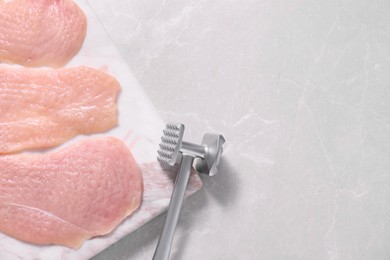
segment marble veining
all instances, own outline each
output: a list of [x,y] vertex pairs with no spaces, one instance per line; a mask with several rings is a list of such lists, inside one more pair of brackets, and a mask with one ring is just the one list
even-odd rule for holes
[[[209,131],[221,132],[226,136],[227,142],[219,174],[211,178],[203,177],[203,189],[187,200],[183,210],[174,242],[171,259],[365,259],[390,259],[390,170],[390,5],[388,0],[368,1],[337,0],[321,1],[291,0],[218,0],[212,1],[178,0],[150,1],[128,0],[90,0],[91,4],[163,120],[182,121],[187,127],[188,139],[201,140],[203,133]],[[96,257],[95,260],[114,258],[130,260],[151,259],[165,218],[161,216]]]

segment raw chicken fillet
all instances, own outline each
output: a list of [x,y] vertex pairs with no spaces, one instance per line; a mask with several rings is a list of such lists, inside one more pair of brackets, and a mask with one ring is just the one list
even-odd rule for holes
[[81,9],[71,0],[17,0],[5,1],[0,0],[0,61],[11,63],[16,63],[28,66],[43,66],[60,67],[67,63],[80,50],[86,34],[87,21],[85,16]]
[[106,131],[117,125],[117,105],[116,100],[121,85],[111,76],[102,71],[86,67],[65,68],[56,70],[48,69],[31,69],[0,66],[0,154],[10,153],[26,149],[51,147],[62,143],[79,134],[88,134]]
[[23,154],[0,156],[0,231],[21,240],[37,244],[57,244],[75,248],[81,247],[83,241],[92,237],[109,233],[123,220],[140,206],[143,189],[141,172],[127,147],[120,140],[110,137],[101,137],[82,141],[59,151],[46,154]]

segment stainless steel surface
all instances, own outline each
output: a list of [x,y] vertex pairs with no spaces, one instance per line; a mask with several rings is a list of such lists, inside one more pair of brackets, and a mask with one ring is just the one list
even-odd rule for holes
[[193,161],[193,156],[184,154],[182,158],[180,169],[175,181],[175,184],[170,203],[167,214],[163,230],[159,239],[155,253],[152,260],[165,260],[169,259],[170,252],[171,250],[171,246],[179,216],[181,207],[186,189],[190,174],[191,170],[191,166]]
[[192,154],[197,157],[202,158],[202,159],[205,158],[207,151],[206,147],[201,145],[198,145],[191,143],[183,141],[180,150],[182,153],[186,153],[187,152]]
[[171,198],[165,223],[152,260],[165,260],[169,259],[170,252],[175,230],[178,220],[182,203],[187,185],[193,161],[197,160],[196,168],[198,172],[213,175],[216,173],[218,164],[223,150],[222,146],[225,141],[224,136],[217,134],[205,134],[201,145],[190,143],[182,140],[184,132],[184,124],[168,123],[163,131],[162,142],[158,151],[158,161],[170,165],[177,159],[178,151],[182,154],[181,165],[179,172],[176,178],[174,187]]
[[164,135],[161,138],[162,142],[160,144],[160,148],[158,151],[158,155],[157,160],[161,163],[165,163],[174,166],[178,158],[179,152],[181,145],[184,132],[184,124],[177,124],[169,123],[163,131]]
[[202,145],[206,150],[206,156],[201,160],[198,158],[196,158],[195,168],[198,173],[206,174],[212,176],[217,173],[217,167],[219,164],[220,158],[223,151],[222,145],[226,142],[225,138],[221,135],[215,134],[205,134],[202,141]]

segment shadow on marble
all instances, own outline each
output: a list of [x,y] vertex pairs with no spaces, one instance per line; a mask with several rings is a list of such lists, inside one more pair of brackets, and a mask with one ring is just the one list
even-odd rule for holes
[[238,188],[239,183],[237,173],[227,159],[222,156],[220,165],[217,174],[213,176],[209,176],[201,175],[203,186],[202,190],[197,193],[192,197],[188,198],[182,210],[181,217],[178,224],[178,229],[185,229],[185,231],[177,232],[183,234],[182,236],[174,241],[176,250],[172,250],[171,255],[172,260],[185,259],[185,252],[188,251],[187,247],[192,247],[189,243],[192,231],[199,225],[199,221],[200,215],[204,214],[204,211],[210,208],[210,198],[217,202],[216,203],[222,207],[227,208],[236,203],[238,196]]
[[203,183],[203,189],[206,193],[207,196],[211,196],[222,206],[227,207],[230,205],[235,203],[236,201],[239,190],[239,177],[237,172],[232,165],[225,157],[221,157],[221,162],[218,168],[218,173],[213,176],[201,176]]

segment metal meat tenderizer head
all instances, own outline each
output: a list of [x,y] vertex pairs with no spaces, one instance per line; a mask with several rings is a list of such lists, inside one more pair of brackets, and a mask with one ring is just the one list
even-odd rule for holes
[[216,174],[221,155],[223,150],[222,146],[225,142],[225,138],[219,134],[205,134],[201,145],[194,144],[183,141],[184,125],[182,124],[169,123],[163,131],[163,135],[161,138],[160,148],[158,151],[158,161],[163,164],[167,164],[172,166],[176,164],[180,153],[181,157],[180,169],[176,177],[175,183],[164,227],[152,260],[168,260],[172,242],[181,207],[191,171],[192,163],[197,172],[212,176]]

